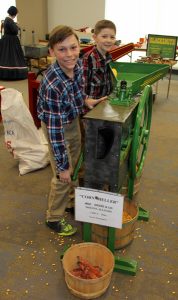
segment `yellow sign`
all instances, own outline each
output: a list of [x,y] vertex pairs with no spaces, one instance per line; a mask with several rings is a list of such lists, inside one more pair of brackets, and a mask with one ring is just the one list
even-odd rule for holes
[[156,35],[150,34],[148,35],[147,52],[147,56],[151,56],[156,54],[163,58],[175,59],[176,53],[177,39],[178,38],[174,36],[170,36]]

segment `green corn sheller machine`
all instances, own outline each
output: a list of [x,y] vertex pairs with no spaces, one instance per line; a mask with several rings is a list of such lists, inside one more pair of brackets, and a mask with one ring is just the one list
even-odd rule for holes
[[109,100],[101,103],[85,115],[86,126],[85,135],[85,151],[84,155],[85,167],[85,187],[98,188],[108,185],[110,191],[118,193],[122,186],[126,175],[129,179],[128,197],[132,200],[133,194],[134,182],[135,178],[140,176],[142,172],[145,159],[150,131],[152,110],[152,90],[151,85],[166,75],[169,69],[169,65],[134,63],[130,63],[112,62],[110,66],[115,75],[114,80],[114,86],[113,93],[109,96]]
[[[114,89],[108,100],[100,103],[85,115],[85,138],[84,161],[85,168],[84,185],[87,188],[92,188],[102,190],[107,187],[110,192],[119,193],[126,179],[128,182],[128,198],[132,201],[134,190],[134,181],[141,176],[147,151],[150,132],[152,111],[152,90],[151,85],[164,77],[169,70],[169,65],[157,64],[129,63],[113,62],[110,65],[113,72],[114,84]],[[107,245],[110,250],[114,252],[114,244],[115,228],[109,228],[108,242]],[[91,224],[84,222],[84,241],[91,241]],[[147,219],[146,212],[142,208],[139,212]],[[123,262],[121,259],[118,265],[123,271]],[[135,268],[134,271],[129,272],[135,274]]]

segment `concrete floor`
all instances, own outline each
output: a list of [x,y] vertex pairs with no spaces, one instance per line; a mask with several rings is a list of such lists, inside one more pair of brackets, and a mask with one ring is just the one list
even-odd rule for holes
[[[165,300],[178,299],[178,233],[177,226],[178,220],[177,215],[178,201],[178,86],[177,75],[172,79],[169,99],[166,98],[168,79],[160,80],[158,96],[153,108],[152,128],[146,162],[139,192],[135,198],[143,208],[151,212],[149,222],[137,221],[134,242],[124,250],[118,252],[118,254],[137,260],[139,265],[136,277],[113,272],[111,283],[106,293],[98,299],[105,300],[127,299],[132,300]],[[59,238],[57,234],[50,231],[44,224],[47,204],[47,197],[51,175],[51,170],[49,166],[44,169],[21,176],[18,175],[18,164],[10,155],[4,147],[3,126],[1,122],[0,127],[0,153],[1,161],[0,184],[1,213],[0,224],[0,300],[72,300],[77,299],[69,291],[65,284],[64,275],[60,259],[60,252],[66,243],[70,244],[82,241],[81,225],[74,220],[69,213],[66,217],[79,226],[79,232],[72,238]],[[27,80],[16,82],[0,82],[4,87],[13,87],[24,93],[24,99],[28,104]]]

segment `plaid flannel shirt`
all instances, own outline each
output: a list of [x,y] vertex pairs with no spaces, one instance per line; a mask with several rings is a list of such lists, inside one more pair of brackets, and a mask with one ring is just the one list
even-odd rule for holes
[[111,54],[107,53],[106,54],[106,58],[103,57],[99,52],[95,46],[94,47],[94,48],[85,54],[82,59],[83,65],[84,74],[85,82],[85,91],[87,95],[88,96],[94,99],[98,99],[98,98],[106,96],[110,94],[112,90],[112,75],[111,70],[109,64],[112,60]]
[[83,73],[81,63],[79,60],[74,69],[74,80],[70,79],[61,69],[57,62],[50,66],[44,75],[44,78],[40,84],[39,93],[37,104],[37,108],[38,116],[46,125],[48,130],[50,142],[52,147],[57,168],[58,171],[63,171],[69,168],[69,164],[65,142],[64,137],[64,130],[63,125],[70,123],[83,112],[84,99],[86,98],[84,91]]

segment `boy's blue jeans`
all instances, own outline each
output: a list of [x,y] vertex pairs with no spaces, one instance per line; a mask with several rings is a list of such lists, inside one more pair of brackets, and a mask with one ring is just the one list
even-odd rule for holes
[[[62,183],[57,177],[57,173],[56,166],[52,149],[49,141],[47,129],[45,123],[41,122],[42,128],[48,142],[50,161],[53,173],[53,177],[51,181],[51,186],[48,199],[48,207],[46,216],[46,220],[51,222],[55,221],[59,221],[64,214],[66,208],[70,199],[69,194],[70,196],[71,190],[75,188],[73,187],[78,185],[78,181],[74,182],[71,182],[71,184],[66,183]],[[70,163],[74,169],[79,157],[81,149],[81,135],[80,130],[79,119],[77,118],[70,124],[64,125],[64,132],[65,142],[67,147],[68,157]]]

